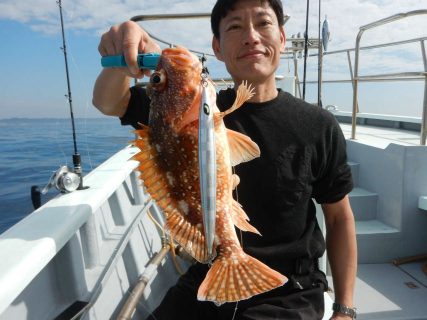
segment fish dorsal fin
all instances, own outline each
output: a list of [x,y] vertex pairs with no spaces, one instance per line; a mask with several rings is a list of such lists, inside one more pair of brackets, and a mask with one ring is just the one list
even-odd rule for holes
[[240,163],[249,161],[260,156],[260,150],[257,144],[247,136],[238,132],[228,129],[227,130],[227,135],[230,151],[231,165],[234,166]]
[[237,201],[233,200],[232,209],[232,213],[231,215],[234,225],[243,231],[247,231],[255,233],[261,235],[259,231],[248,222],[249,219],[247,215],[244,211],[241,206]]
[[219,112],[219,117],[222,118],[231,113],[239,108],[248,100],[253,97],[254,93],[254,88],[250,85],[247,84],[247,81],[243,81],[239,86],[236,93],[236,98],[233,104],[230,108],[223,112]]

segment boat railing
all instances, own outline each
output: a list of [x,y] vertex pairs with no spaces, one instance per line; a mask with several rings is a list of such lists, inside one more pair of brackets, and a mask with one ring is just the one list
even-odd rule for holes
[[[163,224],[162,214],[140,185],[138,175],[134,170],[138,162],[128,160],[139,151],[134,147],[126,147],[111,157],[85,177],[88,189],[60,195],[51,200],[5,232],[0,235],[0,260],[7,263],[0,263],[0,319],[3,314],[34,280],[50,271],[49,264],[60,263],[58,259],[83,259],[75,264],[70,260],[70,269],[63,267],[60,272],[69,273],[73,285],[67,289],[77,295],[77,301],[88,301],[78,314],[89,311],[103,291],[115,269],[120,262],[126,249],[131,251],[139,257],[148,258],[158,246],[160,238],[151,242],[147,250],[136,248],[136,243],[141,244],[142,238],[141,225],[148,222],[148,212],[154,216],[156,220]],[[58,282],[60,287],[69,278],[65,277]],[[160,234],[153,224],[152,235]],[[52,308],[51,312],[60,311]],[[145,230],[150,230],[147,224]]]
[[[130,20],[136,22],[150,21],[159,20],[172,20],[193,19],[197,19],[210,18],[211,13],[183,13],[179,14],[162,14],[142,15],[138,15],[131,18]],[[155,40],[161,43],[170,47],[174,47],[176,45],[169,41],[160,38],[149,32],[145,30],[150,37]],[[188,48],[190,52],[194,53],[198,55],[215,57],[215,54],[195,50],[190,48]],[[290,15],[284,14],[284,24],[290,19]]]
[[[422,9],[394,15],[368,24],[360,27],[356,40],[356,44],[355,48],[324,52],[320,53],[322,55],[328,55],[346,53],[349,66],[350,76],[350,80],[320,80],[321,83],[352,83],[353,89],[353,102],[351,139],[356,139],[356,134],[357,116],[359,112],[358,99],[358,82],[365,82],[404,81],[420,81],[424,80],[425,84],[423,108],[421,123],[420,144],[425,146],[427,133],[427,58],[425,42],[427,37],[422,37],[362,47],[359,45],[363,34],[365,31],[405,18],[420,15],[427,14],[427,9]],[[416,72],[405,72],[369,75],[359,75],[359,61],[360,51],[414,43],[420,42],[424,67],[424,71]],[[173,14],[139,15],[131,18],[132,21],[139,22],[157,20],[206,18],[210,17],[210,13],[193,13],[189,14]],[[295,75],[297,87],[300,93],[300,82],[298,77],[296,57],[298,52],[302,50],[304,39],[292,37],[290,40],[292,46],[285,49],[282,58],[289,59],[294,59],[295,65]],[[149,33],[150,37],[170,47],[176,46],[174,44]],[[309,39],[309,43],[312,42],[312,49],[319,48],[320,39]],[[189,48],[190,51],[196,54],[206,56],[214,56],[213,54],[194,50]],[[354,73],[353,70],[350,52],[355,52],[355,56]],[[285,23],[290,19],[290,15],[285,15]],[[319,84],[319,81],[306,81],[306,83],[315,83]],[[310,55],[318,57],[319,53]],[[226,81],[231,79],[221,79]]]
[[[398,80],[424,78],[425,83],[424,98],[422,117],[420,139],[420,145],[426,145],[427,127],[427,56],[425,48],[425,42],[426,38],[413,39],[411,42],[415,41],[419,41],[421,47],[424,66],[424,71],[420,72],[409,72],[393,73],[373,75],[363,76],[359,76],[359,58],[361,49],[360,44],[362,36],[365,31],[373,29],[383,25],[409,17],[427,14],[427,10],[416,10],[397,14],[371,23],[360,27],[359,32],[356,38],[354,74],[351,75],[353,87],[353,98],[352,121],[352,126],[351,139],[356,139],[356,128],[358,109],[358,83],[361,81],[382,81],[392,79],[400,79]],[[348,52],[349,63],[351,63],[350,58]],[[371,46],[372,48],[376,46]]]

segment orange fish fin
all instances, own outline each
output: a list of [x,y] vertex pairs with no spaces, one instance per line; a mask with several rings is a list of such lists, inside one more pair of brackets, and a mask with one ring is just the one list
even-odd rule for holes
[[248,100],[253,97],[254,93],[255,95],[254,89],[252,86],[247,84],[247,81],[243,81],[239,86],[236,93],[236,98],[233,104],[230,108],[223,112],[220,112],[218,116],[222,118],[231,113],[239,108]]
[[134,130],[133,132],[140,137],[148,137],[148,136],[150,132],[150,128],[146,125],[139,123],[138,124],[140,128],[141,129]]
[[238,227],[240,230],[245,231],[252,232],[261,235],[259,231],[253,226],[248,222],[249,219],[247,215],[244,211],[241,206],[237,201],[233,200],[232,209],[232,215],[231,213],[232,220],[236,227]]
[[142,150],[131,158],[140,162],[137,169],[140,173],[140,178],[151,197],[158,205],[162,210],[166,220],[165,228],[176,241],[194,258],[200,262],[206,263],[212,259],[208,255],[202,224],[191,223],[186,217],[176,200],[171,197],[167,174],[159,166],[157,162],[158,154],[157,150],[150,143],[150,132],[147,126],[142,125],[142,129],[134,132],[141,138],[134,141],[134,145]]
[[181,245],[185,251],[189,253],[193,258],[202,263],[207,263],[211,258],[208,254],[205,239],[201,225],[196,225],[192,224],[183,216],[179,210],[173,210],[171,214],[167,217],[166,222],[166,228],[169,232],[173,239]]
[[228,129],[227,130],[227,136],[230,149],[231,165],[234,166],[240,163],[249,161],[260,156],[260,151],[258,145],[247,136],[238,132]]
[[247,299],[255,295],[266,292],[281,286],[286,283],[288,279],[283,275],[264,264],[258,260],[242,252],[243,253],[235,253],[231,256],[227,257],[223,256],[215,260],[198,290],[197,298],[201,301],[212,301],[218,304],[222,304],[226,302],[232,302]]
[[150,195],[152,199],[156,201],[166,217],[170,214],[170,211],[174,210],[176,206],[171,205],[169,186],[168,186],[166,174],[159,167],[156,160],[158,156],[156,149],[152,147],[150,143],[149,129],[146,125],[141,125],[142,129],[134,132],[141,138],[134,141],[134,145],[138,147],[141,151],[134,155],[131,159],[139,161],[139,166],[136,168],[140,173],[139,179],[143,180],[143,184]]
[[198,121],[199,117],[199,108],[201,99],[201,95],[199,95],[193,102],[190,108],[183,114],[182,118],[178,123],[174,125],[176,132],[179,132],[184,128],[191,123],[195,122],[193,121]]
[[[137,147],[143,151],[146,149],[151,149],[151,147],[149,139],[150,130],[148,126],[139,123],[139,124],[141,127],[141,129],[132,131],[140,138],[132,141],[131,140],[131,144]],[[134,160],[138,160],[135,155],[133,158]]]
[[151,146],[146,139],[137,139],[130,142],[130,144],[134,146],[139,148],[142,152],[143,151],[151,149]]

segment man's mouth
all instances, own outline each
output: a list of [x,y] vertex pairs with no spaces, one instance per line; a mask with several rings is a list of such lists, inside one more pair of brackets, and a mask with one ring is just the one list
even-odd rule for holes
[[252,58],[256,58],[264,56],[266,54],[263,51],[259,50],[251,50],[244,53],[237,57],[240,59]]

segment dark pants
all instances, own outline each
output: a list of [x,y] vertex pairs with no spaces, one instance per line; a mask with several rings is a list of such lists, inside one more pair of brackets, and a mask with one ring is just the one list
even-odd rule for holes
[[208,269],[207,265],[195,264],[178,281],[176,285],[170,288],[159,307],[146,320],[154,320],[192,319],[211,320],[232,320],[235,313],[235,320],[251,319],[255,320],[274,319],[302,319],[307,320],[323,318],[324,310],[324,292],[327,287],[326,279],[322,271],[314,270],[307,274],[291,276],[288,282],[283,286],[265,293],[238,302],[236,311],[236,303],[228,303],[218,306],[211,302],[202,302],[197,300],[197,291],[206,274]]

